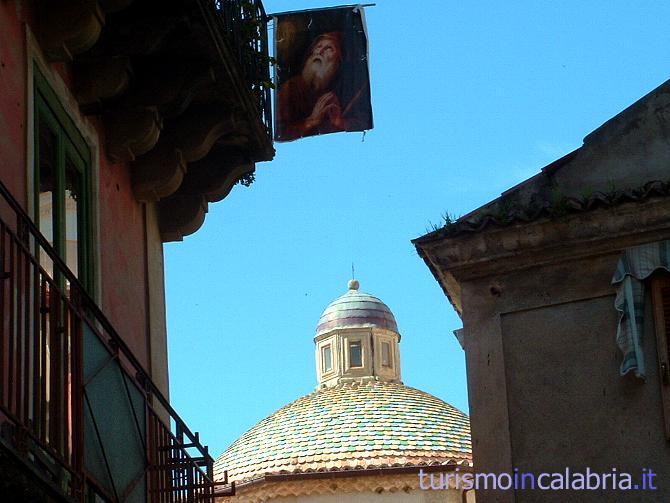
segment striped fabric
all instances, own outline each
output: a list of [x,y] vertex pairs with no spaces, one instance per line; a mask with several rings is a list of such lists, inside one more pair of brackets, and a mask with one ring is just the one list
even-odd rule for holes
[[662,269],[670,271],[670,241],[661,241],[631,248],[625,250],[620,258],[611,283],[616,286],[617,292],[615,306],[620,315],[616,339],[617,343],[623,354],[623,359],[620,369],[620,374],[624,375],[633,370],[636,376],[642,379],[646,378],[643,350],[643,331],[645,286],[643,281],[657,270]]

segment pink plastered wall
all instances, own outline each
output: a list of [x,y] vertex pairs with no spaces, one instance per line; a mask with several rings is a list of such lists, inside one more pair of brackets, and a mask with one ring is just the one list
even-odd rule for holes
[[[97,134],[98,170],[96,184],[92,192],[96,195],[98,250],[97,255],[99,275],[96,279],[99,285],[101,307],[119,334],[131,348],[140,362],[149,370],[149,359],[147,353],[146,262],[143,206],[134,199],[130,182],[130,169],[127,163],[111,164],[105,153],[103,124],[94,117],[83,118],[79,110],[67,109],[70,114],[90,123]],[[0,179],[29,213],[27,193],[28,181],[28,135],[26,130],[28,109],[27,84],[28,52],[26,48],[26,25],[34,33],[33,2],[0,2]],[[73,81],[68,63],[49,64],[51,71],[70,87]],[[2,214],[4,220],[12,217]]]
[[19,201],[22,205],[26,205],[26,75],[26,55],[24,31],[15,2],[0,2],[0,172],[3,182]]

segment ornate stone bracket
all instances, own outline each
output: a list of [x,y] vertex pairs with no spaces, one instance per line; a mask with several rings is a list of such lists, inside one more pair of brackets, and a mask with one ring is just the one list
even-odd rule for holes
[[129,84],[131,73],[130,60],[126,57],[119,57],[99,59],[75,64],[73,70],[75,77],[74,93],[79,104],[83,107],[97,103],[101,100],[111,98],[125,91]]
[[130,164],[132,185],[136,199],[143,202],[158,202],[161,234],[165,240],[180,240],[203,223],[208,203],[224,198],[240,178],[255,171],[254,161],[271,158],[274,151],[263,122],[264,116],[256,108],[238,56],[237,39],[229,33],[228,24],[221,24],[212,0],[169,2],[154,0],[46,0],[37,4],[37,37],[49,60],[71,62],[65,69],[72,72],[73,92],[82,112],[87,115],[99,115],[104,126],[105,155],[114,162]]
[[197,96],[215,82],[214,73],[210,66],[198,67],[191,64],[177,64],[173,61],[166,61],[158,60],[149,62],[137,72],[136,80],[131,97],[132,101],[140,105],[149,105],[156,106],[163,118],[167,119],[174,118],[183,113]]
[[107,133],[107,153],[111,160],[118,161],[130,161],[152,149],[158,140],[162,124],[158,112],[154,109],[146,107],[133,107],[128,106],[115,108],[113,112],[106,113],[103,117]]
[[176,147],[182,151],[187,162],[193,162],[201,159],[208,154],[215,142],[225,135],[234,132],[236,127],[232,112],[224,106],[218,105],[200,106],[191,106],[170,128],[170,136],[174,139]]
[[139,158],[133,163],[131,172],[133,189],[136,199],[143,202],[152,201],[157,201],[174,193],[180,186],[186,172],[186,163],[181,152],[175,148],[170,142],[159,141],[158,145],[149,153]]
[[165,14],[159,10],[151,9],[149,3],[145,9],[140,9],[145,5],[139,2],[137,6],[132,6],[128,11],[120,12],[117,16],[116,23],[105,30],[104,34],[100,41],[100,50],[105,53],[112,54],[124,54],[132,56],[145,56],[157,53],[163,46],[170,35],[179,23],[184,19],[180,16]]
[[203,194],[208,202],[218,202],[228,195],[240,177],[255,171],[255,164],[239,152],[220,149],[202,160],[189,165],[189,171],[180,188],[178,193],[191,194]]
[[159,202],[159,223],[162,241],[181,241],[183,237],[196,231],[204,222],[208,202],[216,202],[226,197],[240,177],[255,170],[255,165],[242,152],[218,149],[205,159],[188,165],[188,172],[176,193],[164,199]]
[[208,205],[203,196],[191,195],[174,195],[162,200],[158,203],[159,215],[159,229],[163,242],[176,241],[182,241],[184,236],[194,233],[203,224]]
[[99,38],[104,24],[104,15],[96,0],[60,0],[39,2],[38,20],[39,26],[38,35],[40,39],[40,43],[48,59],[52,61],[71,61],[74,56],[91,48]]

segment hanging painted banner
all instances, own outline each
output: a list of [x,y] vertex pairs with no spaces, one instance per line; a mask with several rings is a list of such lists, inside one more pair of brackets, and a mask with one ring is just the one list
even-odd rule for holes
[[275,51],[275,141],[291,141],[299,138],[341,131],[363,131],[373,128],[370,95],[367,36],[363,8],[359,6],[347,6],[274,15]]

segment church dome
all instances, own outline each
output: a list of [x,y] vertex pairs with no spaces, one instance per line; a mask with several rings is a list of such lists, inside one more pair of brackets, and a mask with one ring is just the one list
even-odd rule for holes
[[347,383],[322,389],[302,397],[278,410],[245,433],[227,449],[215,463],[215,478],[221,480],[226,469],[231,480],[244,481],[272,474],[293,474],[309,472],[456,464],[471,466],[471,454],[469,420],[467,415],[443,401],[429,394],[399,383],[371,381],[363,383]]
[[469,468],[472,464],[468,415],[434,396],[403,384],[400,373],[399,331],[392,313],[382,301],[371,295],[359,292],[359,281],[351,280],[346,293],[331,303],[321,315],[314,340],[318,389],[281,408],[254,426],[233,443],[217,460],[214,467],[215,480],[228,480],[240,483],[274,475],[290,476],[318,472],[346,472],[355,477],[360,471],[401,468],[408,474],[425,466],[462,465]]
[[316,336],[338,329],[361,328],[380,328],[389,330],[397,333],[398,329],[394,316],[386,304],[376,297],[359,291],[359,282],[351,279],[347,293],[339,297],[329,304],[322,313],[317,326]]

